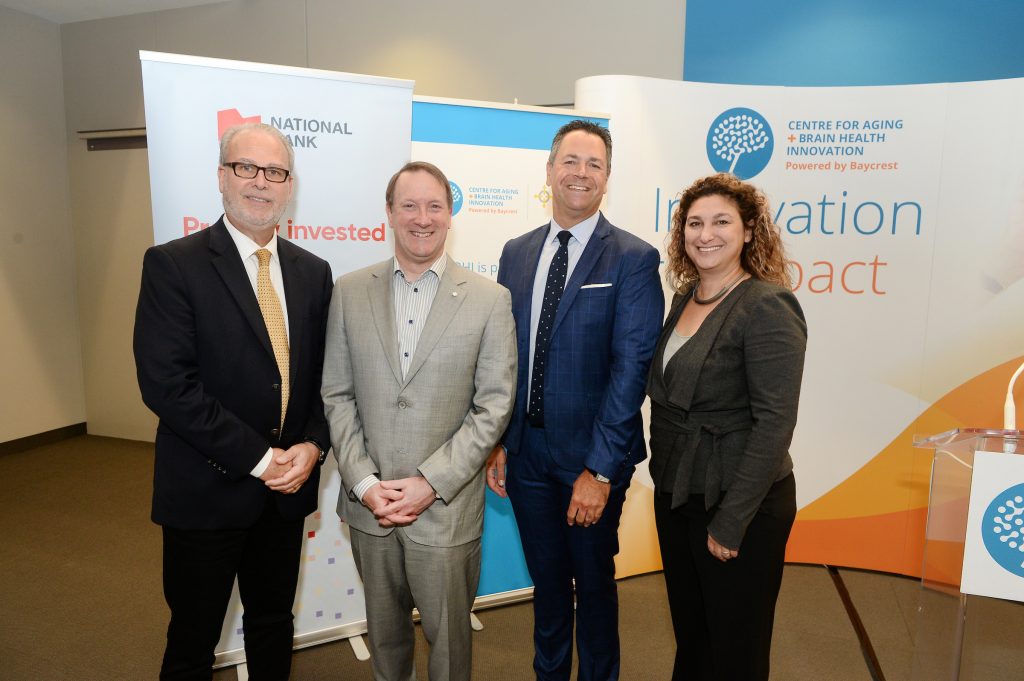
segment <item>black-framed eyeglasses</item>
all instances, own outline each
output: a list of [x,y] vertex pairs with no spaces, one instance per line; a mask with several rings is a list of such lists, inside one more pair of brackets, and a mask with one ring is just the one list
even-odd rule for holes
[[243,179],[254,179],[259,171],[263,171],[265,179],[269,182],[278,183],[282,183],[286,181],[290,174],[289,170],[276,167],[266,167],[246,162],[229,162],[222,164],[226,167],[230,167],[236,176]]

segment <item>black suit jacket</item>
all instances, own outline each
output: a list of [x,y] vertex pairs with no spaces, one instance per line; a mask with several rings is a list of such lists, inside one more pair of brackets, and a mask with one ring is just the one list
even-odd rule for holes
[[280,430],[280,376],[257,299],[234,243],[222,219],[205,231],[150,248],[145,254],[133,345],[143,402],[161,419],[157,431],[152,518],[157,524],[184,529],[230,529],[251,526],[261,514],[266,503],[276,503],[283,516],[294,519],[310,514],[317,506],[319,466],[296,495],[274,493],[249,473],[271,446],[285,448],[311,438],[325,447],[330,442],[320,392],[327,313],[332,287],[330,266],[323,260],[280,238],[278,245],[289,322],[291,391],[285,423]]

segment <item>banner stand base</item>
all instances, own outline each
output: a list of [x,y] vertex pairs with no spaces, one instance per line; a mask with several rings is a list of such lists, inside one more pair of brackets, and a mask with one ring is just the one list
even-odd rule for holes
[[370,659],[370,653],[362,635],[356,635],[347,639],[357,660],[361,662],[365,662]]
[[[344,639],[348,640],[357,659],[363,661],[370,660],[370,653],[362,637],[367,632],[365,619],[337,627],[296,635],[293,640],[293,651],[321,644]],[[531,600],[533,595],[533,586],[530,587],[477,597],[474,603],[474,611]],[[239,681],[247,681],[248,676],[245,661],[244,648],[233,649],[216,653],[214,668],[236,665],[239,675]],[[480,631],[485,627],[472,611],[470,615],[473,630]],[[419,621],[419,613],[413,609],[413,621]]]

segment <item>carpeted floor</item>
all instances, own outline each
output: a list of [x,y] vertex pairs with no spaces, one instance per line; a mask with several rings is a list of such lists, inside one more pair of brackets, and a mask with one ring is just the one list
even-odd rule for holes
[[[167,613],[160,586],[160,531],[149,520],[152,467],[152,444],[88,436],[82,436],[28,451],[0,456],[0,681],[125,681],[156,679],[163,647]],[[844,569],[834,573],[849,592],[857,616],[852,620],[826,567],[788,565],[777,612],[772,681],[929,681],[948,678],[941,666],[951,653],[948,619],[953,598],[919,601],[920,589],[915,579]],[[674,645],[661,574],[649,574],[620,581],[622,680],[669,679]],[[1024,678],[1020,665],[1024,638],[1024,605],[989,599],[971,599],[962,679],[976,681]],[[532,614],[528,602],[478,612],[485,629],[474,634],[474,678],[489,681],[532,680]],[[357,661],[347,641],[309,647],[295,653],[292,678],[301,681],[372,680],[370,664]],[[419,633],[417,664],[419,679],[426,679],[426,645]],[[233,667],[216,671],[216,681],[233,681],[238,677]],[[867,651],[863,650],[854,624],[862,620]],[[913,653],[915,633],[924,631],[916,660]]]

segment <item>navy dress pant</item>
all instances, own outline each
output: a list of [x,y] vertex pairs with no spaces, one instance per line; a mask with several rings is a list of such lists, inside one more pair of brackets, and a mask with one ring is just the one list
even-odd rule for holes
[[579,473],[560,468],[550,455],[542,430],[526,425],[521,451],[509,453],[507,478],[508,492],[515,514],[528,569],[534,584],[534,667],[538,681],[569,681],[572,666],[574,622],[577,653],[579,658],[578,681],[616,681],[619,676],[618,604],[614,558],[619,549],[617,530],[626,491],[631,476],[627,474],[611,488],[608,502],[599,521],[589,527],[568,526],[566,516],[572,494],[572,485]]

